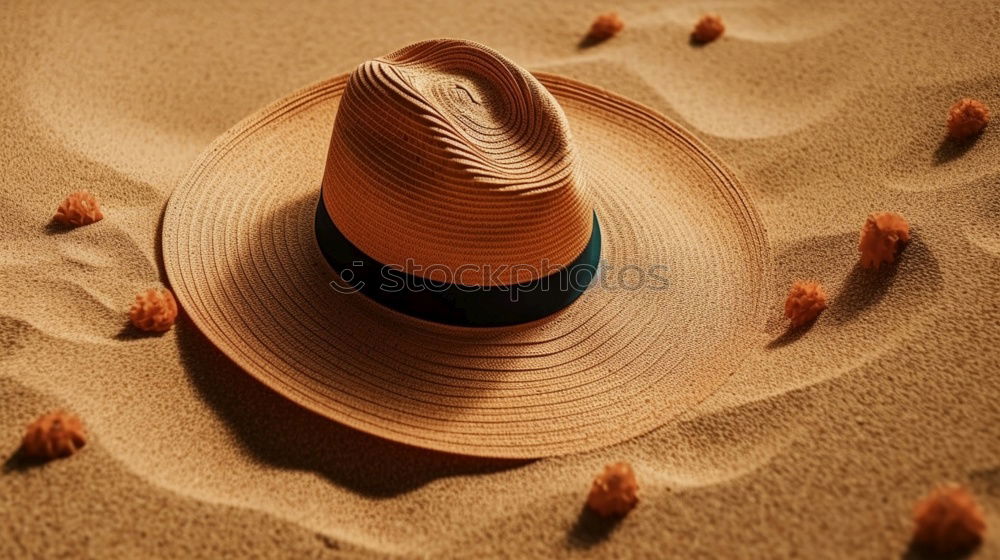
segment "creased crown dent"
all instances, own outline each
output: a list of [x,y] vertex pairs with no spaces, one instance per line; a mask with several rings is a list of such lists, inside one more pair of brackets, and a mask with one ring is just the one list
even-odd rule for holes
[[351,74],[335,120],[323,184],[324,203],[331,217],[350,242],[381,263],[411,267],[408,271],[435,280],[474,285],[511,284],[547,274],[573,261],[588,243],[592,229],[591,207],[585,195],[566,117],[552,95],[530,74],[488,47],[462,40],[433,40],[418,43],[362,64]]

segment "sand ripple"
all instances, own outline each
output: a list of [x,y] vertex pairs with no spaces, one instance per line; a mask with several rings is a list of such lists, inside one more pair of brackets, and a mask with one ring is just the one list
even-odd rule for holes
[[995,257],[1000,256],[1000,174],[994,173],[979,180],[970,185],[965,193],[965,199],[962,205],[964,211],[961,217],[965,234],[970,242]]

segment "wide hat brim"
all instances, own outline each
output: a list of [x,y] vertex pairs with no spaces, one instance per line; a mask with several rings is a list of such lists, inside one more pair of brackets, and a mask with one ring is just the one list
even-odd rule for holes
[[172,195],[163,222],[162,251],[169,281],[186,314],[219,349],[250,374],[280,394],[321,415],[363,431],[419,447],[476,456],[530,458],[582,451],[626,440],[669,422],[710,395],[738,368],[748,352],[762,342],[770,267],[765,231],[750,198],[726,166],[697,139],[657,112],[598,88],[556,75],[535,73],[564,109],[603,236],[601,275],[575,303],[549,319],[517,327],[480,329],[451,327],[417,320],[387,309],[358,294],[340,293],[329,286],[335,276],[316,245],[314,221],[330,133],[348,75],[332,78],[281,99],[241,122],[210,145]]

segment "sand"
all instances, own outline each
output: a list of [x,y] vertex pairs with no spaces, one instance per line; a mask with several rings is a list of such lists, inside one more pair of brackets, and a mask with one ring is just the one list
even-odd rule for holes
[[[991,2],[915,6],[901,0],[875,4],[749,0],[741,3],[616,2],[627,27],[618,38],[583,50],[578,45],[593,16],[611,6],[596,2],[433,2],[414,10],[406,2],[157,4],[7,3],[1,16],[0,193],[5,210],[0,246],[0,557],[473,557],[894,558],[907,554],[912,503],[939,481],[966,483],[983,506],[990,530],[978,558],[1000,558],[1000,274],[1000,127],[963,147],[944,141],[946,108],[961,96],[980,98],[1000,114],[999,9]],[[658,109],[701,137],[738,173],[763,216],[774,261],[774,320],[767,325],[768,340],[717,393],[678,420],[626,443],[583,454],[515,463],[442,455],[380,440],[312,415],[273,394],[227,361],[184,318],[165,336],[137,337],[124,325],[134,293],[164,281],[156,228],[170,192],[203,148],[233,124],[272,100],[413,41],[439,36],[461,37],[489,44],[529,69],[559,73],[602,86]],[[41,466],[24,465],[15,455],[26,422],[56,406],[81,415],[92,439],[78,456]],[[622,523],[605,527],[580,513],[590,479],[605,463],[630,460],[640,480],[642,502]],[[912,224],[914,239],[892,271],[873,276],[856,267],[857,233],[869,211],[900,211]],[[785,290],[799,277],[823,282],[832,304],[811,329],[788,335],[780,316]],[[101,197],[106,218],[95,225],[64,232],[47,225],[63,195],[84,187]],[[721,12],[728,28],[724,39],[700,48],[688,44],[689,27],[704,10]]]

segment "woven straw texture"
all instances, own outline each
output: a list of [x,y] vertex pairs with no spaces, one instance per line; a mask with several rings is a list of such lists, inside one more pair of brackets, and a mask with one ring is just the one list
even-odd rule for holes
[[[505,329],[461,329],[422,322],[385,309],[357,294],[340,294],[328,287],[333,274],[316,247],[312,221],[324,178],[333,122],[342,105],[349,76],[340,76],[302,90],[256,113],[218,139],[203,155],[172,196],[163,222],[163,253],[169,279],[184,310],[209,339],[240,366],[272,389],[323,416],[380,436],[422,447],[469,455],[528,458],[581,451],[628,439],[665,423],[706,397],[737,369],[748,350],[763,341],[764,295],[771,293],[765,232],[749,198],[728,169],[698,141],[656,112],[605,91],[557,75],[535,74],[542,91],[528,73],[513,73],[529,85],[518,94],[545,108],[551,94],[559,107],[533,126],[553,126],[567,145],[554,147],[529,141],[509,141],[531,156],[532,173],[562,187],[542,189],[570,230],[565,236],[517,237],[537,253],[562,254],[552,240],[574,238],[575,217],[591,210],[577,208],[580,191],[599,216],[604,237],[602,275],[578,301],[549,320]],[[501,97],[511,92],[488,75],[462,71],[455,78],[472,98]],[[490,110],[498,130],[521,130],[517,119],[534,119],[537,115]],[[383,230],[381,239],[368,227],[363,242],[391,250],[400,232]],[[669,283],[650,287],[650,278],[636,272],[653,268]],[[441,226],[446,239],[461,235],[456,222]],[[493,52],[466,44],[467,55],[493,57]],[[514,259],[499,248],[490,259]],[[449,243],[454,259],[465,249]],[[439,86],[448,77],[433,76]]]
[[[365,253],[380,262],[404,266],[412,262],[412,272],[436,281],[457,282],[468,285],[501,284],[530,281],[546,268],[567,266],[583,249],[591,235],[592,209],[579,176],[566,120],[554,99],[529,73],[489,49],[463,41],[430,41],[419,43],[361,65],[350,79],[339,109],[329,149],[323,191],[328,213],[346,237]],[[445,271],[459,271],[456,278]]]

